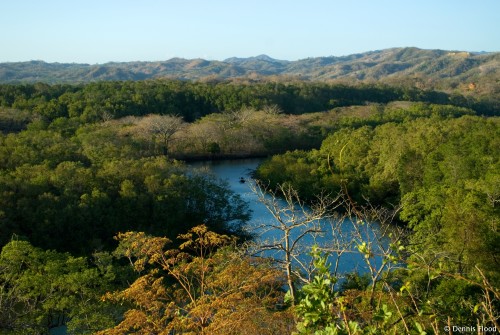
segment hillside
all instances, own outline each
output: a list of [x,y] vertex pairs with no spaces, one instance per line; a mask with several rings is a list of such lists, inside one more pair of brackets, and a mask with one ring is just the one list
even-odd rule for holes
[[120,63],[114,62],[97,65],[49,63],[40,61],[0,63],[0,83],[40,82],[57,83],[71,83],[116,80],[138,80],[162,78],[174,78],[186,80],[242,78],[249,78],[253,79],[272,76],[310,80],[330,81],[335,80],[368,82],[373,81],[397,82],[410,79],[418,86],[435,86],[436,82],[444,83],[446,87],[454,88],[461,84],[468,85],[482,80],[494,86],[499,80],[500,53],[476,53],[436,50],[426,50],[415,48],[394,48],[340,57],[325,57],[309,58],[296,61],[277,60],[265,55],[247,58],[230,58],[223,61],[211,61],[200,59],[188,59],[174,58],[166,61],[152,62],[130,62]]

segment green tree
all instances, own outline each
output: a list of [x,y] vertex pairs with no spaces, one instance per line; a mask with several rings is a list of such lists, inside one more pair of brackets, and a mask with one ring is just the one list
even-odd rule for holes
[[67,326],[70,333],[89,334],[114,324],[117,307],[100,301],[101,295],[112,287],[111,284],[115,278],[113,268],[104,262],[105,258],[100,257],[100,266],[90,264],[87,259],[81,257],[77,258],[73,257],[68,254],[46,251],[34,247],[26,241],[13,240],[2,248],[0,256],[0,332],[6,332],[12,334],[46,334],[51,327]]

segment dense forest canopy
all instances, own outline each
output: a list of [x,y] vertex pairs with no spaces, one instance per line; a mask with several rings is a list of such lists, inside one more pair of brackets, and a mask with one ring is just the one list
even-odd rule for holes
[[262,109],[267,106],[277,106],[286,114],[299,114],[324,111],[341,106],[360,105],[368,103],[387,103],[393,101],[419,101],[438,104],[449,104],[457,106],[473,108],[478,114],[493,115],[498,112],[498,97],[492,96],[487,99],[439,91],[377,84],[361,84],[355,85],[297,82],[287,83],[271,82],[249,83],[225,82],[206,83],[198,82],[188,82],[173,80],[155,80],[157,81],[121,82],[102,82],[83,85],[48,85],[44,83],[16,85],[0,85],[0,106],[23,110],[29,109],[37,115],[51,121],[59,117],[78,118],[85,122],[96,122],[104,119],[151,114],[168,114],[182,116],[186,121],[190,122],[208,114],[216,112],[239,110],[244,107]]
[[[0,84],[0,330],[1,334],[47,333],[48,328],[64,324],[71,333],[127,334],[133,331],[148,333],[273,334],[277,333],[330,334],[438,333],[447,325],[498,326],[500,274],[498,212],[500,170],[499,97],[380,84],[346,84],[302,81],[272,82],[147,80],[98,82],[85,84]],[[204,172],[190,170],[182,160],[268,156],[255,175],[272,190],[293,190],[295,196],[313,203],[319,194],[340,195],[352,222],[361,226],[391,214],[392,224],[403,228],[409,234],[389,245],[380,268],[372,268],[370,278],[354,273],[339,279],[329,271],[327,253],[313,249],[314,260],[307,282],[283,273],[272,260],[255,257],[245,252],[249,237],[242,229],[250,216],[247,204],[221,181]],[[359,242],[354,248],[369,262],[374,256],[371,243]],[[282,288],[298,285],[292,301]],[[399,269],[385,272],[388,263]]]

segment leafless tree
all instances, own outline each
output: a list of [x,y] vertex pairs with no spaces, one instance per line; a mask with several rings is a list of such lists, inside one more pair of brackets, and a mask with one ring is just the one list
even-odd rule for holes
[[239,110],[233,111],[229,113],[230,118],[233,123],[233,126],[247,123],[255,115],[256,111],[255,109],[246,107],[244,107]]
[[[262,236],[269,232],[273,232],[273,238],[262,242],[256,247],[259,252],[273,250],[278,253],[277,258],[282,265],[287,277],[287,282],[292,300],[296,297],[295,278],[299,279],[305,283],[311,280],[312,265],[305,262],[304,254],[308,252],[312,243],[318,245],[318,249],[324,251],[334,259],[332,270],[334,276],[341,276],[338,272],[342,257],[348,254],[357,255],[371,279],[370,299],[373,303],[376,288],[384,273],[388,273],[395,268],[401,266],[402,256],[404,252],[404,238],[408,235],[406,231],[394,225],[394,217],[399,209],[389,210],[384,208],[368,205],[358,208],[349,197],[339,194],[334,197],[322,195],[318,196],[313,204],[307,205],[300,198],[296,190],[287,184],[278,186],[276,190],[272,190],[257,182],[252,191],[257,194],[259,200],[271,214],[274,219],[272,222],[264,222],[256,227],[255,231]],[[316,239],[321,236],[327,242],[317,243]],[[309,239],[307,246],[302,243],[305,238]],[[340,208],[342,214],[333,211]]]
[[[272,240],[265,241],[257,247],[259,251],[272,250],[279,252],[282,256],[281,262],[287,278],[287,283],[290,293],[292,301],[295,301],[296,291],[294,277],[299,278],[305,281],[309,280],[303,277],[300,270],[304,270],[309,267],[300,259],[304,252],[300,242],[307,237],[313,237],[317,234],[324,233],[319,224],[320,220],[334,216],[334,209],[340,205],[339,201],[340,197],[331,197],[324,195],[318,196],[314,202],[307,206],[300,198],[296,190],[289,185],[279,185],[276,190],[272,190],[257,181],[252,187],[253,192],[258,196],[258,200],[264,205],[275,220],[271,222],[265,222],[254,229],[260,234],[265,234],[266,232],[273,231],[275,236]],[[293,265],[298,264],[298,269]]]
[[263,111],[267,114],[269,115],[276,116],[282,114],[283,112],[279,106],[275,104],[271,105],[267,105],[263,107]]
[[172,139],[175,134],[184,126],[184,122],[182,118],[183,117],[171,115],[160,115],[152,114],[144,117],[140,122],[140,127],[144,129],[145,132],[159,139],[162,144],[163,148],[163,154],[167,156],[169,151],[169,146]]

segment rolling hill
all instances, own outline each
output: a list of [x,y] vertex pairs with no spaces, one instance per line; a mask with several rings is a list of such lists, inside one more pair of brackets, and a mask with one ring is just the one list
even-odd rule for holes
[[85,64],[76,64],[48,63],[40,61],[0,63],[0,83],[31,83],[36,82],[59,83],[82,83],[96,81],[123,80],[139,80],[165,78],[188,80],[222,80],[232,78],[261,79],[274,78],[327,81],[364,82],[382,81],[388,83],[400,83],[408,81],[417,86],[437,88],[455,88],[460,85],[467,89],[476,88],[477,82],[482,82],[482,88],[489,92],[494,91],[499,82],[500,52],[490,53],[478,53],[438,50],[427,50],[415,48],[393,48],[339,57],[320,57],[303,59],[295,61],[278,60],[265,55],[247,58],[232,57],[222,61],[212,61],[201,59],[190,59],[174,58],[166,61],[150,62],[114,62],[93,65]]

